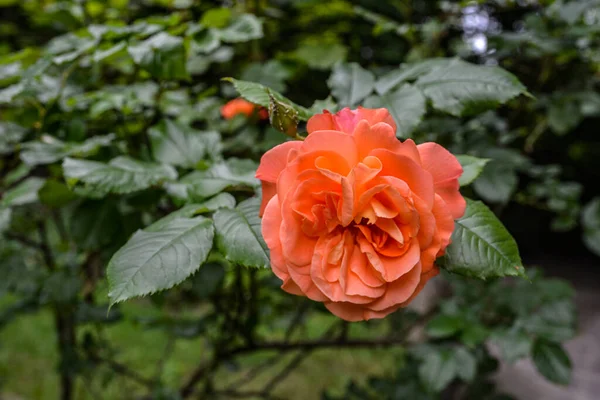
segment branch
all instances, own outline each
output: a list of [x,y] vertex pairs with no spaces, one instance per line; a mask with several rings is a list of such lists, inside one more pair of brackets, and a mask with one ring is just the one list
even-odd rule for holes
[[264,387],[262,392],[264,397],[268,396],[272,390],[284,380],[293,370],[297,368],[302,361],[308,356],[310,355],[311,351],[307,351],[298,353],[289,363],[286,367],[270,380]]
[[95,355],[91,355],[91,359],[96,362],[103,363],[109,367],[116,373],[126,377],[140,384],[149,388],[154,388],[155,384],[153,380],[145,378],[133,370],[130,369],[126,366],[118,362],[111,359],[103,358],[99,356]]

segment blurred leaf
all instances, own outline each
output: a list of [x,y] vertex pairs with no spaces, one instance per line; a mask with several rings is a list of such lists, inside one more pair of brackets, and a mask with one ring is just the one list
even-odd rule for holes
[[255,16],[251,14],[243,14],[238,17],[227,27],[218,31],[218,35],[221,40],[228,43],[246,42],[251,40],[263,38],[262,22]]
[[251,63],[245,68],[242,74],[241,80],[259,83],[272,89],[277,92],[284,92],[286,89],[285,81],[290,77],[290,72],[282,63],[276,60],[270,60],[263,64],[259,63]]
[[477,179],[490,159],[480,158],[476,157],[467,155],[456,155],[457,158],[463,168],[463,172],[459,179],[460,186],[465,186],[470,184]]
[[202,16],[200,20],[200,23],[205,26],[211,28],[223,28],[228,25],[231,18],[231,9],[224,7],[219,8],[212,8],[206,11]]
[[316,69],[327,70],[333,67],[336,63],[345,61],[347,54],[347,48],[341,44],[335,43],[304,43],[295,50],[294,55],[305,63],[311,68]]
[[373,89],[375,81],[375,77],[371,72],[364,69],[357,63],[344,64],[340,63],[333,68],[331,76],[327,82],[332,94],[342,106],[353,106],[357,104],[371,93]]
[[94,155],[101,147],[110,145],[115,137],[114,133],[109,135],[95,136],[82,143],[70,142],[64,142],[54,137],[47,135],[43,135],[40,141],[25,142],[21,146],[20,158],[27,164],[32,166],[44,164],[50,164],[63,159],[68,156],[83,157]]
[[258,215],[260,204],[260,199],[256,198],[251,198],[241,203],[234,209],[222,209],[217,211],[214,216],[214,220],[217,238],[217,244],[219,248],[225,255],[228,260],[236,264],[248,267],[268,268],[270,264],[268,250],[261,233],[261,220]]
[[535,365],[540,373],[549,380],[555,383],[563,385],[568,385],[571,380],[571,362],[569,357],[560,344],[553,343],[542,339],[537,339],[533,346],[533,360]]
[[425,386],[428,389],[433,392],[440,392],[449,385],[452,380],[457,376],[457,369],[456,360],[450,350],[432,351],[425,358],[419,368],[419,376],[421,381]]
[[310,112],[314,114],[318,114],[322,113],[326,110],[335,113],[338,109],[337,103],[335,101],[330,95],[326,99],[322,100],[316,100],[310,108]]
[[0,155],[6,154],[11,152],[14,150],[15,144],[19,143],[25,136],[26,132],[26,129],[12,122],[8,122],[0,121]]
[[413,130],[421,121],[426,111],[426,100],[420,90],[411,85],[407,84],[397,90],[380,96],[375,95],[371,96],[365,100],[365,106],[371,108],[378,108],[383,107],[388,109],[397,125],[396,135],[401,138],[408,138]]
[[148,188],[166,181],[171,181],[177,179],[177,173],[173,167],[164,165],[139,161],[125,156],[120,156],[112,160],[107,164],[95,161],[80,160],[65,158],[63,165],[63,172],[69,186],[73,187],[80,183],[84,185],[83,189],[88,193],[96,195],[104,195],[110,193],[130,193]]
[[518,360],[529,356],[531,352],[533,342],[529,335],[521,331],[513,329],[503,329],[501,330],[496,330],[492,336],[492,341],[498,345],[502,354],[503,360],[511,364]]
[[202,159],[208,154],[214,155],[219,153],[220,141],[220,135],[216,132],[204,132],[193,129],[181,123],[169,119],[165,119],[147,131],[150,138],[153,153],[155,160],[167,164],[189,168],[195,168]]
[[545,304],[538,310],[524,318],[521,322],[524,329],[529,333],[553,342],[563,342],[573,338],[575,335],[575,306],[571,300],[560,300]]
[[497,218],[482,202],[468,200],[465,215],[456,221],[455,228],[451,238],[451,244],[447,247],[443,265],[448,271],[471,277],[483,279],[506,276],[526,276],[516,243],[510,234]]
[[460,63],[433,70],[425,75],[421,76],[416,82],[416,86],[429,98],[436,109],[458,116],[469,114],[501,104],[518,95],[526,92],[525,88],[514,75],[498,67],[480,66],[464,63]]
[[6,191],[3,195],[0,204],[1,207],[7,207],[23,205],[37,202],[39,201],[38,192],[44,185],[46,181],[45,179],[37,177],[30,177],[25,180],[16,186]]
[[455,348],[453,357],[457,367],[457,374],[463,381],[470,382],[474,380],[476,375],[477,369],[477,361],[474,355],[467,350],[463,347]]
[[427,324],[426,331],[429,336],[433,338],[443,338],[452,336],[459,332],[464,326],[464,322],[463,318],[459,315],[448,315],[440,314],[435,317]]
[[121,215],[113,202],[105,200],[86,200],[77,206],[74,211],[70,223],[70,230],[72,238],[79,248],[86,250],[99,250],[111,243],[115,238],[115,236],[121,227]]
[[164,32],[160,32],[142,42],[129,46],[128,51],[135,63],[139,65],[152,74],[155,78],[162,79],[188,79],[189,75],[186,69],[186,52],[182,38],[170,35]]
[[600,256],[600,198],[596,197],[586,205],[582,211],[581,217],[581,221],[583,228],[583,241],[589,250]]
[[518,182],[518,178],[516,172],[511,166],[495,161],[486,164],[480,176],[474,181],[473,186],[477,194],[487,201],[493,203],[507,203],[516,189]]
[[63,183],[52,179],[48,179],[38,192],[38,195],[40,202],[51,207],[59,208],[63,207],[78,197]]
[[154,293],[161,290],[168,289],[181,282],[197,270],[206,259],[213,243],[214,230],[212,221],[203,217],[188,218],[180,217],[170,221],[157,231],[138,230],[133,236],[111,259],[107,268],[110,290],[109,294],[111,305],[130,298]]
[[574,129],[580,123],[583,118],[580,112],[580,107],[573,99],[567,98],[565,99],[559,99],[551,102],[550,106],[548,108],[548,124],[550,127],[556,134],[563,135]]
[[9,229],[11,221],[11,216],[12,212],[11,208],[0,208],[0,234],[5,231]]
[[231,82],[242,97],[251,102],[267,108],[269,107],[270,101],[269,92],[281,103],[285,104],[293,108],[298,114],[299,119],[305,121],[309,119],[313,114],[307,109],[294,103],[277,92],[257,83],[238,80],[231,78],[224,78],[225,81]]

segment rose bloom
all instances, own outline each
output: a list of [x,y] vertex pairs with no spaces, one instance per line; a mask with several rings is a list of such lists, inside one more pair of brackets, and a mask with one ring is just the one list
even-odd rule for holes
[[257,112],[260,119],[268,119],[268,111],[264,108],[260,106],[254,104],[242,98],[237,98],[230,101],[221,107],[221,115],[226,119],[231,119],[240,114],[246,115],[248,117],[252,116],[253,114]]
[[396,126],[387,109],[346,108],[334,115],[326,111],[309,119],[307,129],[309,134],[305,140],[286,142],[265,153],[256,174],[262,182],[262,233],[270,250],[272,270],[283,282],[282,287],[285,291],[321,302],[334,314],[345,320],[356,321],[383,317],[408,304],[439,271],[434,262],[449,244],[455,220],[464,214],[466,202],[459,192],[458,179],[462,173],[461,165],[453,155],[436,143],[425,143],[417,146],[411,139],[401,142],[395,136]]

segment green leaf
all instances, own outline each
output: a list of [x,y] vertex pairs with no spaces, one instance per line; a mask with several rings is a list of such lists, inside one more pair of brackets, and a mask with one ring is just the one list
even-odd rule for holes
[[476,375],[477,369],[477,360],[473,354],[463,347],[457,347],[454,351],[453,357],[456,364],[456,371],[458,376],[462,379],[467,382],[472,382]]
[[322,113],[325,110],[329,111],[333,113],[338,110],[338,105],[330,95],[326,99],[322,100],[316,100],[310,108],[310,112],[314,114]]
[[257,166],[252,160],[242,160],[234,158],[230,158],[223,162],[217,163],[212,166],[207,171],[195,171],[181,178],[179,182],[167,185],[167,191],[171,194],[177,197],[193,201],[210,197],[228,188],[244,187],[257,188],[261,182],[254,177]]
[[219,248],[225,255],[228,260],[234,263],[248,267],[268,268],[270,264],[268,250],[261,233],[261,220],[258,215],[261,201],[257,198],[251,198],[241,203],[234,209],[222,209],[217,211],[214,216],[214,221],[217,238],[217,244]]
[[600,197],[596,197],[583,208],[581,216],[581,221],[583,229],[583,241],[587,248],[589,249],[597,255],[600,256]]
[[451,244],[447,247],[443,265],[448,271],[471,277],[483,279],[506,276],[526,276],[515,240],[492,212],[482,202],[467,200],[467,208],[464,216],[456,221],[455,228],[451,238]]
[[223,42],[232,43],[245,42],[256,39],[262,38],[263,36],[262,22],[255,16],[251,14],[242,14],[234,20],[232,24],[225,28],[217,31],[219,37]]
[[289,70],[280,62],[276,60],[271,60],[263,64],[259,63],[251,63],[245,68],[242,74],[242,80],[246,81],[255,82],[271,88],[275,91],[282,92],[286,90],[285,80],[287,80],[291,75]]
[[397,125],[397,136],[403,138],[408,138],[415,127],[417,127],[426,111],[426,102],[425,98],[419,89],[411,85],[407,84],[397,90],[383,95],[373,95],[365,100],[365,106],[371,108],[376,108],[383,107],[388,109]]
[[347,49],[344,45],[336,43],[304,43],[297,48],[294,53],[295,56],[307,64],[310,68],[323,70],[327,70],[333,67],[336,63],[345,61],[347,56]]
[[484,158],[480,158],[468,155],[456,155],[457,158],[463,168],[463,172],[459,179],[460,186],[465,186],[470,184],[477,179],[483,170],[485,166],[490,160]]
[[280,102],[289,106],[297,111],[299,119],[305,121],[309,119],[314,114],[307,109],[294,103],[276,91],[257,83],[239,80],[231,78],[224,78],[225,81],[231,82],[243,98],[255,104],[268,108],[270,101],[269,92]]
[[224,7],[219,8],[212,8],[204,12],[200,20],[201,24],[207,27],[214,28],[223,28],[228,25],[231,19],[231,9]]
[[24,137],[26,133],[26,129],[14,123],[10,122],[0,122],[0,155],[6,154],[12,152],[14,149],[16,144],[20,142]]
[[191,44],[191,48],[196,54],[199,53],[207,54],[212,52],[218,48],[220,44],[218,33],[213,29],[208,29],[200,32],[194,35],[193,40]]
[[473,187],[477,194],[490,203],[507,203],[516,189],[518,184],[518,177],[513,167],[504,163],[494,161],[485,166],[480,176],[473,182]]
[[181,79],[188,79],[189,77],[186,67],[186,52],[182,38],[163,32],[159,32],[144,41],[128,47],[128,51],[135,63],[145,69],[156,78],[161,79],[170,79],[174,80]]
[[1,233],[9,229],[11,221],[12,209],[10,208],[0,208],[0,233]]
[[54,137],[47,135],[43,135],[40,141],[25,142],[21,146],[22,150],[20,154],[20,157],[24,163],[33,166],[37,165],[50,164],[63,159],[68,156],[83,157],[94,155],[101,147],[110,145],[115,137],[114,133],[109,135],[97,136],[91,138],[82,143],[72,142],[64,142]]
[[575,306],[571,300],[561,300],[545,304],[541,308],[530,314],[521,320],[521,324],[525,330],[529,333],[554,342],[563,342],[573,338],[575,335]]
[[456,361],[452,352],[448,350],[430,352],[425,358],[419,368],[419,377],[421,381],[429,391],[436,392],[441,392],[457,375],[457,368]]
[[514,329],[504,329],[495,331],[491,338],[493,343],[499,346],[503,359],[507,362],[511,364],[522,358],[528,357],[531,352],[533,342],[530,336],[522,331]]
[[567,385],[571,382],[572,368],[569,357],[560,344],[554,343],[539,339],[533,344],[533,360],[536,367],[541,374],[549,380],[555,383],[563,385]]
[[45,179],[37,177],[30,177],[25,180],[13,188],[6,191],[3,195],[0,204],[1,207],[6,207],[17,206],[39,202],[38,192],[44,185],[46,181]]
[[372,92],[375,81],[375,77],[371,72],[364,69],[357,63],[344,64],[340,63],[333,68],[332,73],[327,82],[332,94],[342,106],[353,106],[368,96]]
[[427,324],[426,331],[429,336],[433,338],[443,338],[452,336],[459,332],[463,328],[465,323],[462,317],[458,315],[446,315],[442,314],[437,316],[433,319]]
[[469,114],[485,109],[494,107],[498,104],[502,104],[518,95],[526,92],[525,88],[514,75],[498,67],[481,66],[464,63],[460,63],[441,68],[435,69],[417,80],[416,84],[431,101],[436,109],[458,116]]
[[111,305],[132,297],[148,295],[164,289],[168,289],[181,282],[198,270],[201,265],[206,259],[213,245],[214,229],[210,219],[199,216],[194,218],[176,218],[161,226],[160,230],[149,231],[145,230],[138,230],[133,236],[111,259],[107,268],[110,290],[109,294]]
[[234,197],[228,193],[221,193],[201,203],[190,204],[185,206],[178,210],[173,212],[157,221],[143,230],[148,231],[160,231],[174,219],[183,217],[186,218],[190,218],[198,215],[204,213],[212,212],[222,208],[234,208],[236,202]]
[[51,207],[59,208],[66,205],[78,197],[63,183],[53,179],[48,179],[44,185],[38,192],[40,202]]
[[411,81],[425,74],[443,67],[454,64],[461,63],[460,59],[436,58],[432,58],[418,63],[401,65],[399,69],[394,70],[379,78],[375,84],[375,90],[381,95],[382,95],[404,82]]
[[177,178],[177,171],[171,166],[139,161],[125,156],[121,156],[111,160],[108,164],[95,161],[81,160],[65,158],[63,164],[63,173],[69,186],[73,187],[81,183],[85,192],[100,196],[110,193],[124,194],[146,189],[166,181],[171,181]]
[[167,164],[189,168],[195,168],[202,159],[208,154],[214,155],[220,153],[220,135],[216,132],[204,132],[193,129],[181,123],[168,119],[164,119],[158,124],[148,130],[154,158],[158,161]]
[[98,250],[110,244],[121,227],[121,215],[113,202],[104,200],[87,200],[78,205],[75,209],[70,220],[70,231],[73,239],[79,248],[87,250]]

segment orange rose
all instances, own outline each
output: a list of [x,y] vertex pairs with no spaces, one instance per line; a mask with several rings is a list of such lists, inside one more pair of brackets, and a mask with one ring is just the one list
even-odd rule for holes
[[237,114],[243,114],[249,117],[253,115],[257,111],[260,119],[268,119],[268,111],[264,108],[247,101],[242,98],[237,98],[230,101],[221,107],[221,115],[226,119],[230,119],[234,118]]
[[363,109],[351,110],[347,108],[334,115],[328,112],[312,117],[308,123],[308,137],[303,141],[286,142],[272,149],[263,156],[256,175],[262,182],[263,198],[261,209],[263,235],[271,253],[271,264],[274,272],[283,282],[282,288],[287,292],[323,302],[332,313],[347,321],[354,321],[381,318],[408,304],[438,271],[433,261],[443,254],[454,228],[454,219],[463,216],[466,204],[459,191],[458,179],[463,170],[454,156],[438,144],[426,143],[417,146],[411,139],[401,142],[395,136],[396,126],[387,109]]

